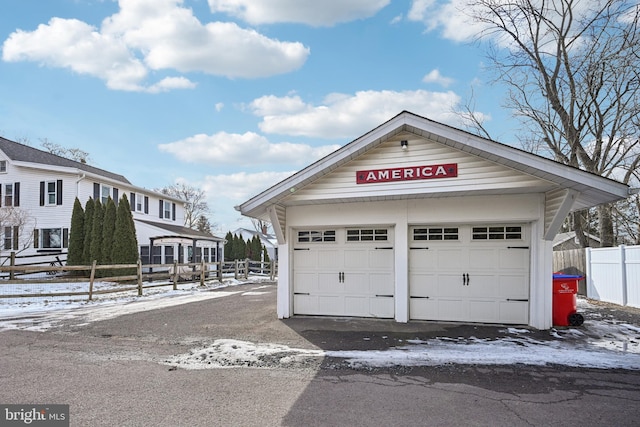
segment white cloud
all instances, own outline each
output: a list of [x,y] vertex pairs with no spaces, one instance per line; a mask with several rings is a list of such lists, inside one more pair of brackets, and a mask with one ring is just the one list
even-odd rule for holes
[[288,142],[272,143],[265,137],[252,132],[247,132],[243,134],[232,134],[224,132],[220,132],[213,135],[200,134],[177,141],[159,145],[160,150],[171,154],[182,161],[190,163],[208,163],[223,162],[228,165],[230,164],[244,166],[263,164],[282,164],[301,165],[310,163],[338,149],[340,145],[331,145],[315,147],[305,144],[297,144]]
[[212,12],[223,12],[255,25],[279,23],[299,23],[314,26],[331,26],[339,23],[368,18],[374,15],[380,10],[389,4],[391,0],[326,0],[322,1],[312,0],[209,0],[209,5]]
[[440,85],[446,88],[455,81],[452,78],[444,77],[438,69],[434,69],[424,76],[423,82],[428,83],[435,83]]
[[10,35],[3,45],[3,60],[8,62],[33,61],[46,66],[68,68],[80,74],[87,74],[103,79],[109,88],[120,90],[142,90],[138,83],[146,78],[148,73],[147,69],[141,61],[133,56],[122,39],[111,35],[102,34],[93,27],[79,20],[71,19],[52,18],[48,24],[42,24],[33,32],[18,30]]
[[255,31],[241,28],[234,23],[222,22],[201,23],[188,8],[182,7],[182,0],[119,0],[120,11],[105,19],[100,29],[75,19],[52,18],[48,24],[40,24],[35,31],[17,30],[4,41],[2,57],[4,61],[34,61],[50,67],[68,68],[78,73],[90,75],[104,80],[109,88],[116,90],[158,92],[174,89],[192,88],[196,85],[184,77],[169,77],[154,84],[146,82],[150,70],[189,72],[200,72],[227,77],[258,78],[289,72],[302,66],[309,54],[309,49],[299,42],[284,42],[269,38]]
[[414,21],[423,22],[429,32],[439,27],[444,38],[460,42],[464,41],[468,41],[487,27],[473,21],[466,12],[470,9],[469,0],[450,0],[443,2],[437,2],[434,0],[413,0],[408,16],[409,20]]
[[163,79],[159,82],[149,87],[147,91],[151,93],[166,92],[175,89],[192,89],[196,87],[196,84],[184,77],[168,77]]
[[434,120],[451,124],[460,124],[460,117],[452,112],[460,101],[460,97],[452,91],[442,92],[433,92],[421,90],[396,92],[398,91],[362,91],[352,95],[336,93],[326,96],[322,105],[306,104],[296,97],[279,97],[269,96],[256,99],[249,105],[255,114],[262,117],[262,122],[258,125],[263,132],[268,133],[327,138],[354,138],[388,120],[402,111],[407,110]]
[[[427,31],[439,30],[443,38],[459,42],[470,41],[482,34],[489,35],[498,46],[505,48],[515,47],[510,36],[503,32],[491,32],[493,27],[474,18],[478,16],[498,21],[505,16],[499,18],[487,12],[487,7],[480,2],[472,0],[413,0],[407,18],[412,21],[422,22],[425,26]],[[525,14],[516,2],[499,1],[489,2],[504,7],[503,13],[512,15],[513,19],[505,19],[505,24],[519,34],[521,39],[525,39],[530,30],[527,26],[527,21],[522,18]],[[580,22],[590,19],[602,0],[591,1],[573,2],[571,9],[573,22]],[[531,5],[539,10],[546,6],[545,17],[559,27],[567,26],[566,18],[551,5],[545,6],[543,0],[531,0]],[[546,23],[542,21],[539,36],[550,39],[555,30],[547,33]],[[579,32],[580,25],[573,25],[573,32],[569,32],[568,37],[583,37]],[[555,53],[552,42],[549,53]],[[544,40],[540,45],[545,46]]]
[[242,203],[272,186],[294,174],[295,170],[286,172],[267,172],[251,173],[241,172],[225,175],[206,176],[202,185],[202,189],[209,195],[216,195],[216,198],[221,197],[227,198],[237,203]]

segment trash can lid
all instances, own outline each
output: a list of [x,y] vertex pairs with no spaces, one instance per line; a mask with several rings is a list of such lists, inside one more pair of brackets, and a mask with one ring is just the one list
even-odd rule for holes
[[572,275],[566,274],[554,273],[553,276],[554,279],[582,279],[585,277],[578,275]]

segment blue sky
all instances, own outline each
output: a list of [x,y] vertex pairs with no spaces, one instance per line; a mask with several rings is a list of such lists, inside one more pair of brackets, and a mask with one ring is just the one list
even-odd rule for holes
[[205,190],[218,235],[251,223],[240,217],[233,207],[405,110],[462,128],[459,116],[451,112],[462,107],[474,89],[476,111],[486,117],[486,125],[493,138],[512,145],[515,124],[501,107],[504,91],[490,83],[490,75],[483,69],[484,49],[469,40],[476,29],[458,10],[461,0],[182,0],[3,0],[0,16],[0,134],[10,140],[26,140],[39,149],[42,138],[65,147],[89,151],[92,165],[125,175],[134,185],[154,189],[182,181]]

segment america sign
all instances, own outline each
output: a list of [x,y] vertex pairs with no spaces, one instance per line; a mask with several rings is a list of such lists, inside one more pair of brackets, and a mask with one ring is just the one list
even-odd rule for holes
[[457,163],[416,166],[356,171],[356,184],[365,184],[387,182],[420,180],[457,177],[458,171],[458,167]]

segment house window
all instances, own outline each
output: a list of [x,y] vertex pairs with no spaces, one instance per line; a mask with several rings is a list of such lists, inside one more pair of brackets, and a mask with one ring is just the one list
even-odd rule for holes
[[134,208],[136,212],[143,212],[144,208],[144,196],[141,194],[135,194],[135,202],[134,204],[135,208]]
[[45,229],[41,229],[39,235],[40,233],[40,247],[44,249],[60,249],[68,247],[68,229],[56,228],[49,228]]
[[56,181],[50,181],[46,183],[46,195],[47,205],[56,205],[57,203],[57,186]]
[[152,263],[155,264],[161,264],[162,262],[162,247],[160,246],[153,246],[152,251]]
[[163,218],[167,219],[171,219],[171,209],[172,203],[167,201],[164,201],[163,206]]
[[18,226],[8,226],[4,228],[4,250],[18,250]]
[[388,241],[388,233],[387,229],[347,229],[347,242],[368,241]]
[[473,240],[522,240],[522,226],[487,226],[485,227],[473,227],[472,233],[473,237]]
[[166,246],[164,247],[165,251],[165,263],[168,264],[172,264],[174,261],[174,247],[172,246]]
[[13,184],[5,184],[4,187],[4,206],[8,207],[13,206],[13,190],[14,188]]
[[335,230],[317,231],[313,230],[298,231],[298,243],[307,243],[330,242],[336,242],[336,234]]
[[458,228],[452,227],[421,227],[413,230],[413,241],[454,241],[459,239]]
[[101,191],[100,196],[101,202],[104,206],[108,201],[108,200],[111,195],[112,188],[108,186],[102,185],[101,187]]
[[150,264],[149,255],[149,250],[150,250],[148,245],[144,245],[140,246],[140,256],[141,264],[145,265]]
[[7,169],[7,164],[5,160],[1,160],[3,161],[0,161],[0,173],[6,173]]
[[203,248],[203,258],[205,262],[210,262],[209,253],[209,249],[210,248],[207,247]]

